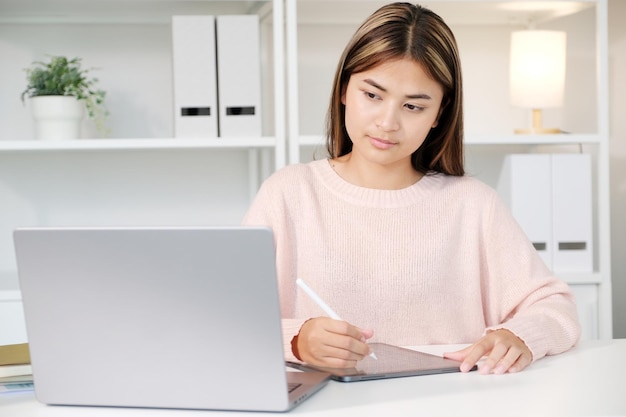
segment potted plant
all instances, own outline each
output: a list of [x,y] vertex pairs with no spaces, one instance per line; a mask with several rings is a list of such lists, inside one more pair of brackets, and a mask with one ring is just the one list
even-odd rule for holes
[[30,68],[26,68],[28,87],[21,93],[21,99],[25,103],[25,96],[30,97],[32,109],[36,124],[36,137],[40,139],[74,139],[80,137],[80,125],[85,109],[94,122],[98,131],[104,132],[104,120],[108,114],[104,106],[105,91],[95,88],[99,79],[90,77],[89,70],[81,68],[81,58],[74,58],[70,60],[62,56],[52,56],[49,62],[34,61]]

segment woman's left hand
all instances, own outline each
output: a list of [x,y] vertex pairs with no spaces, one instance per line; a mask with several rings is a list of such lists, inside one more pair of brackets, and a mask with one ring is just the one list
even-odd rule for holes
[[478,365],[478,371],[482,374],[499,374],[519,372],[526,367],[532,362],[532,354],[523,341],[510,331],[505,329],[499,329],[490,332],[472,345],[464,349],[454,352],[444,353],[444,357],[462,362],[460,368],[462,372],[467,372],[473,368],[483,356],[487,356],[485,360]]

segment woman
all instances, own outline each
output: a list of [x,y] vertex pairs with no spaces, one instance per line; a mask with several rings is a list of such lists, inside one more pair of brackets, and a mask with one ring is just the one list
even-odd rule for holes
[[[478,369],[483,373],[518,372],[544,355],[561,353],[574,345],[581,334],[570,289],[546,268],[531,244],[493,189],[472,178],[464,176],[462,138],[462,83],[459,57],[453,33],[438,15],[425,8],[407,3],[394,3],[378,9],[358,29],[344,51],[335,76],[327,124],[328,159],[284,168],[265,181],[244,219],[244,224],[271,226],[275,236],[285,346],[299,359],[317,366],[350,367],[369,353],[367,340],[399,345],[473,343],[468,348],[445,355],[461,362],[461,371],[468,371],[485,356]],[[307,283],[346,321],[331,319],[295,286],[298,277]]]

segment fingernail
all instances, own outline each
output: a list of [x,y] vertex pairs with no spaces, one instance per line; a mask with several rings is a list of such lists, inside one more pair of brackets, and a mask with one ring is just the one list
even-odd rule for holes
[[467,363],[462,363],[460,367],[461,372],[468,372],[471,368],[471,366]]

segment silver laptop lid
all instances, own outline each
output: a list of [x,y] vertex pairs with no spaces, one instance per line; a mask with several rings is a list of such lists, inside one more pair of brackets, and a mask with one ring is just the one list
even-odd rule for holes
[[37,396],[43,403],[56,404],[282,411],[289,407],[287,393],[276,278],[273,235],[270,230],[260,228],[32,228],[15,230],[14,238]]

